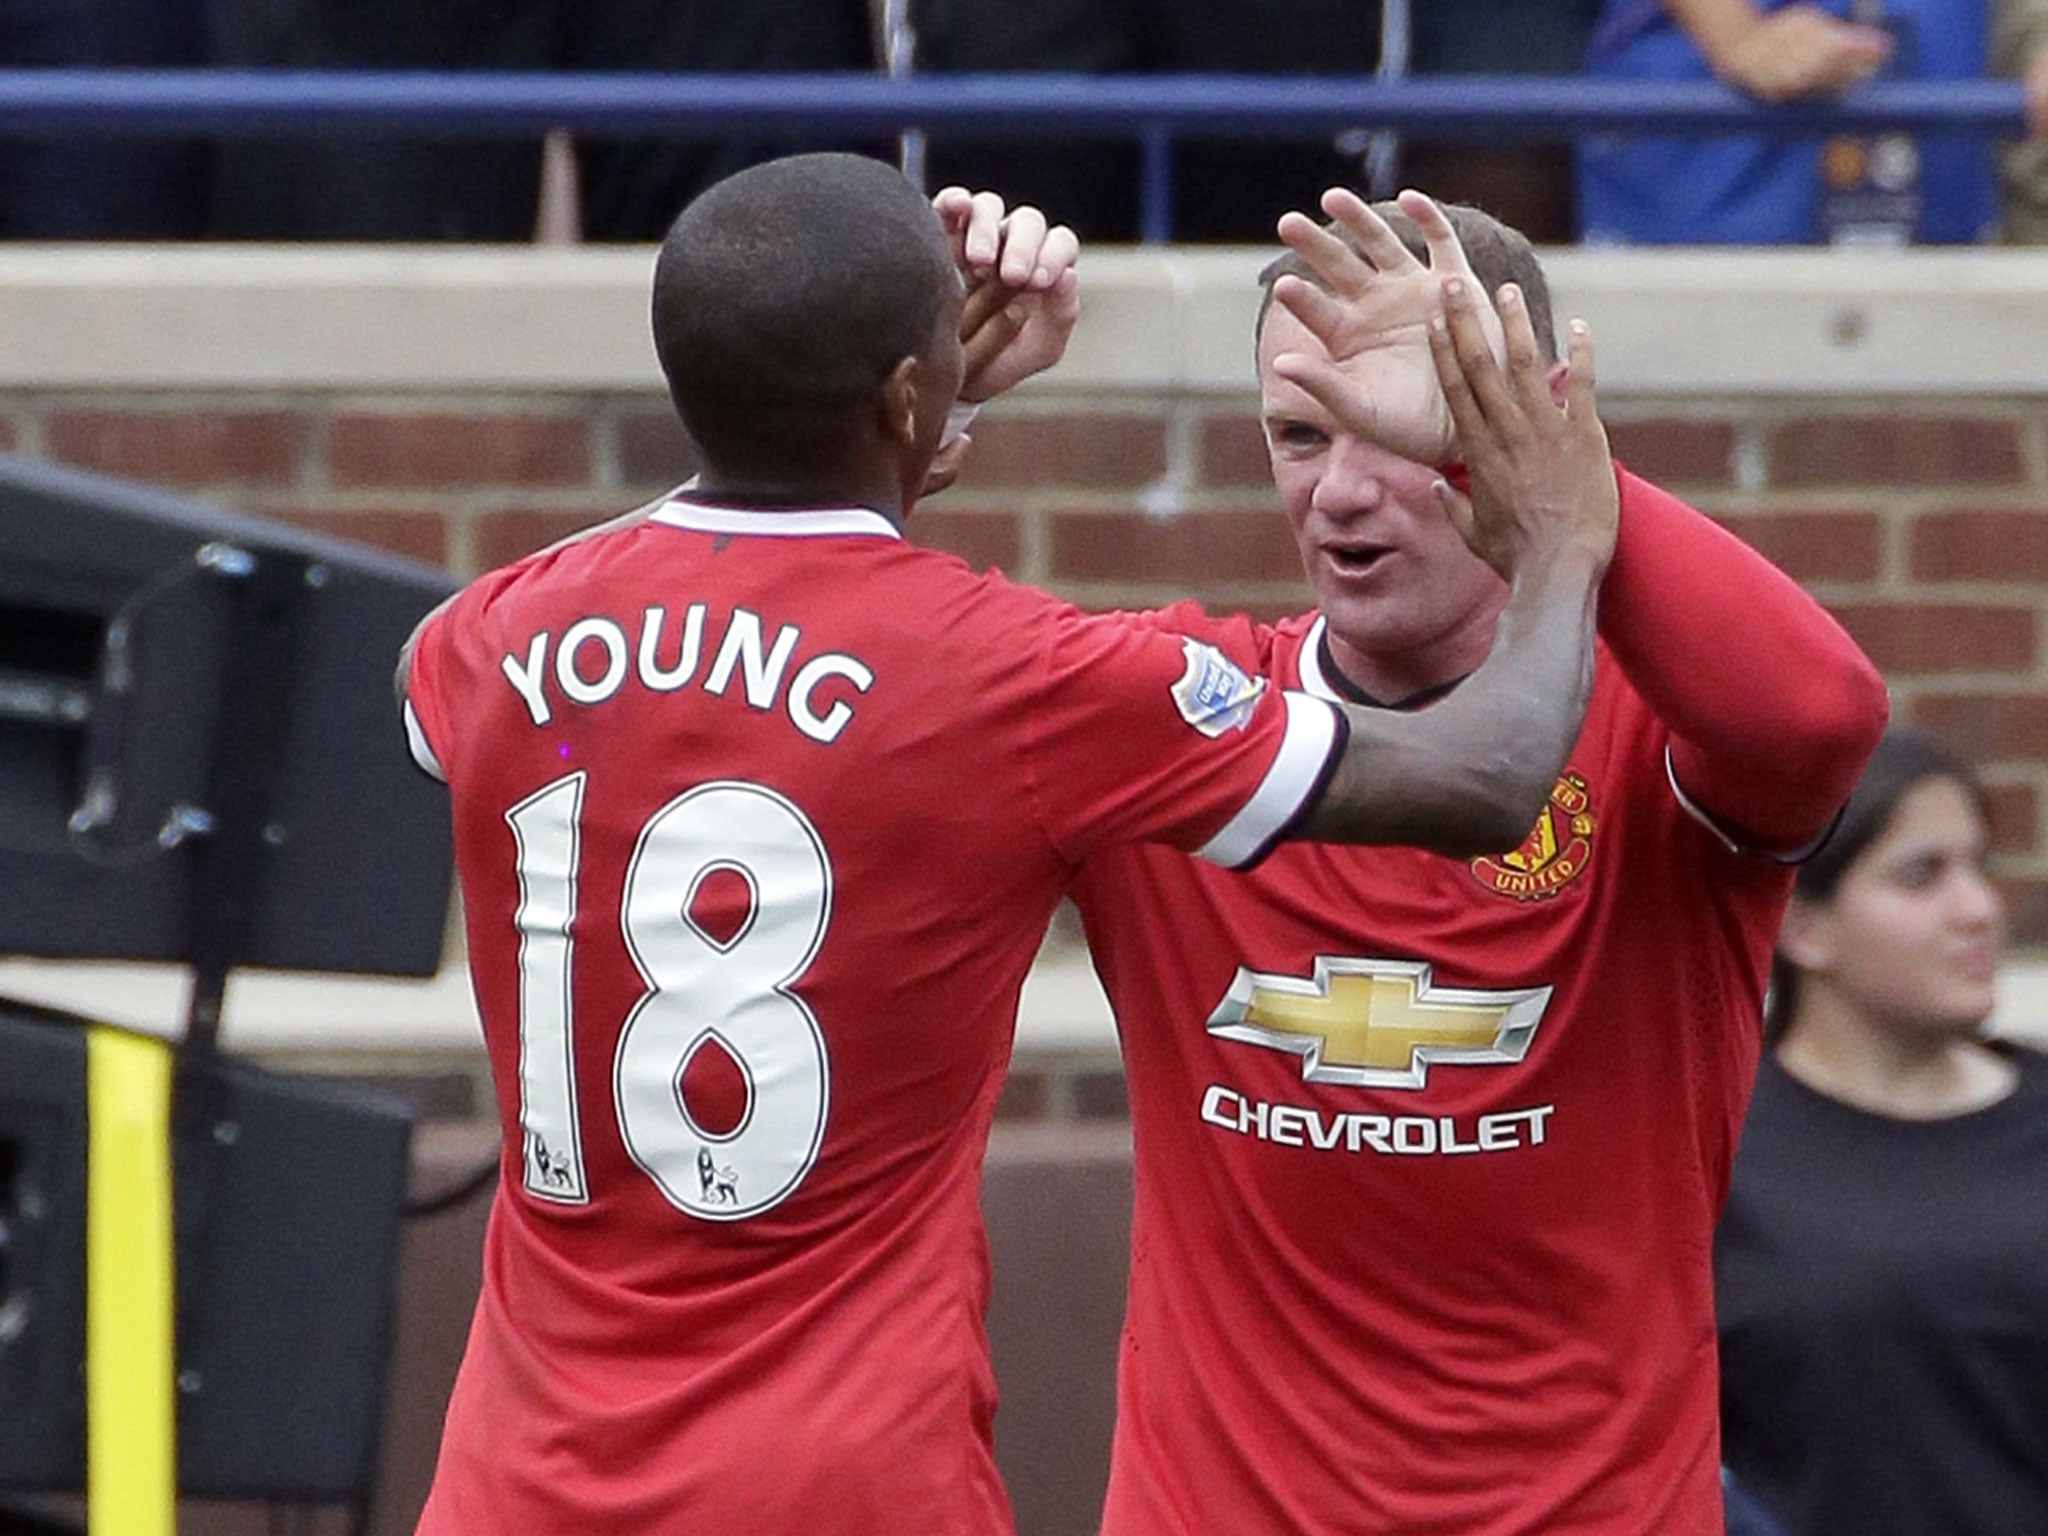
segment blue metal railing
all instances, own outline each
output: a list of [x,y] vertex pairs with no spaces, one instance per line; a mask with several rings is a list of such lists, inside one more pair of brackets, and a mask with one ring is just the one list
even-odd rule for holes
[[887,77],[872,75],[712,75],[0,69],[0,133],[238,136],[393,131],[467,137],[527,136],[557,129],[593,133],[675,136],[764,129],[867,133],[951,129],[1034,137],[1130,135],[1145,147],[1144,235],[1165,236],[1172,137],[1192,131],[1234,137],[1298,136],[1377,128],[1438,140],[1561,138],[1620,131],[1684,135],[1742,133],[1781,137],[1891,130],[1936,134],[2017,136],[2023,129],[2021,87],[2008,80],[1868,84],[1840,98],[1765,107],[1723,85],[1565,77],[1367,77],[990,75]]

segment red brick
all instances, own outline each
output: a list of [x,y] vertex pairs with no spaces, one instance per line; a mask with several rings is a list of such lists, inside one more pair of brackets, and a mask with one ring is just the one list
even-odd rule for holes
[[920,505],[906,523],[906,533],[915,543],[952,552],[977,569],[996,568],[1014,572],[1022,560],[1022,536],[1016,516],[1005,512],[987,512],[951,507],[942,508]]
[[1160,417],[1137,415],[1022,416],[1002,413],[999,407],[972,426],[973,447],[962,475],[975,486],[1005,485],[1062,486],[1135,489],[1158,479],[1165,470],[1165,423]]
[[1735,429],[1731,423],[1662,418],[1606,423],[1612,453],[1636,473],[1659,482],[1723,485],[1732,484]]
[[1783,486],[1850,484],[1884,486],[2018,483],[2024,476],[2018,422],[2006,419],[1891,416],[1812,417],[1782,423],[1771,433],[1768,452],[1769,482]]
[[227,482],[281,486],[295,480],[309,432],[305,419],[286,412],[221,412],[217,411],[124,413],[73,411],[53,415],[44,426],[44,446],[49,457],[99,471],[169,484],[197,485]]
[[437,565],[446,565],[448,557],[446,523],[440,514],[432,512],[393,510],[335,510],[290,506],[254,508],[256,512],[326,536],[350,540]]
[[555,485],[587,482],[592,469],[589,424],[575,416],[515,414],[466,415],[431,413],[338,415],[329,425],[327,452],[329,476],[336,485],[443,486],[470,484]]
[[1812,510],[1719,516],[1718,521],[1798,581],[1872,581],[1880,575],[1882,527],[1877,515],[1863,511]]
[[2034,851],[2038,843],[2039,823],[2038,797],[2032,785],[2024,782],[1987,785],[1986,790],[1992,846],[1995,851],[2005,854],[2026,854]]
[[1253,510],[1187,512],[1161,518],[1140,513],[1057,513],[1052,520],[1052,569],[1058,579],[1209,584],[1303,579],[1299,553],[1283,517],[1269,506]]
[[1204,416],[1200,421],[1197,436],[1198,474],[1204,484],[1223,486],[1267,486],[1271,484],[1270,463],[1259,418],[1248,412]]
[[2015,945],[2032,947],[2048,944],[2048,881],[2007,879],[1998,882],[2006,900],[2011,940]]
[[2037,616],[2031,608],[1904,602],[1835,605],[1832,611],[1880,669],[1888,674],[1974,671],[1993,672],[2030,670],[2037,654]]
[[505,565],[569,535],[617,515],[617,511],[566,511],[506,510],[478,517],[475,524],[474,551],[478,570],[486,570]]
[[1961,510],[1921,513],[1909,525],[1908,557],[1911,577],[1923,580],[1978,580],[2037,581],[2048,579],[2048,510]]
[[697,473],[701,465],[700,455],[673,410],[666,409],[637,411],[621,415],[616,424],[620,475],[627,486],[670,489]]
[[1912,709],[1912,720],[1979,764],[2048,757],[2048,697],[2034,692],[1921,695]]

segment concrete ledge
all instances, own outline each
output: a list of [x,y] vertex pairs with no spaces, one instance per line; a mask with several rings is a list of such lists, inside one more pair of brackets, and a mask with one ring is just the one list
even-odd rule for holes
[[571,250],[507,248],[29,245],[0,251],[0,386],[49,388],[430,390],[480,388],[588,389],[661,388],[647,320],[652,248]]
[[[659,390],[647,319],[651,248],[26,246],[0,250],[0,387],[219,390]],[[2022,250],[1870,252],[1689,250],[1629,252],[1564,250],[1545,253],[1561,315],[1582,314],[1594,324],[1604,388],[1629,395],[1753,395],[1813,390],[1835,393],[2032,393],[2048,387],[2048,252]],[[1103,247],[1083,256],[1084,319],[1067,361],[1032,392],[1247,392],[1257,271],[1273,252],[1255,248],[1160,250]]]

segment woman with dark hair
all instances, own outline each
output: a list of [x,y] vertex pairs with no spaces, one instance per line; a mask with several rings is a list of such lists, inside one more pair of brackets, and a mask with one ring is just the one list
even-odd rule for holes
[[1987,1039],[2004,931],[2002,902],[1984,867],[1989,835],[1983,791],[1967,766],[1927,737],[1893,728],[1875,752],[1831,842],[1801,869],[1781,931],[1766,1019],[1766,1048],[1715,1246],[1725,1461],[1796,1536],[1973,1536],[2048,1531],[2048,1057]]

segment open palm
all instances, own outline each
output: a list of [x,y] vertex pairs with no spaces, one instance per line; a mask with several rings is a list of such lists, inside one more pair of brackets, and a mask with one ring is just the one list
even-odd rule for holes
[[[1456,458],[1456,427],[1437,379],[1429,338],[1430,323],[1444,312],[1442,282],[1453,275],[1478,284],[1455,232],[1436,204],[1417,192],[1403,192],[1399,205],[1421,230],[1430,259],[1426,266],[1366,203],[1348,190],[1332,189],[1321,202],[1342,235],[1298,213],[1281,220],[1280,235],[1316,277],[1314,281],[1288,276],[1277,281],[1273,296],[1319,340],[1327,357],[1292,352],[1275,359],[1276,370],[1311,393],[1345,428],[1413,461],[1436,464]],[[1497,342],[1499,322],[1488,314]]]

